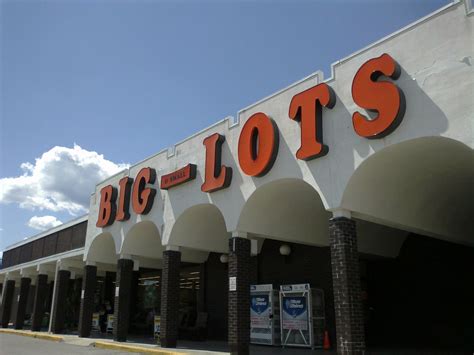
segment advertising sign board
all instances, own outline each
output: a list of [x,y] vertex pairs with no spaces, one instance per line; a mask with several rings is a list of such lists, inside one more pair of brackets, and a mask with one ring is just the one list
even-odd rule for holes
[[113,314],[108,314],[107,317],[107,326],[106,331],[109,332],[113,332],[113,328],[114,316]]
[[92,329],[94,330],[98,330],[100,329],[99,322],[99,318],[100,314],[98,313],[93,313],[92,318]]
[[278,304],[279,306],[278,294],[271,284],[267,284],[265,285],[251,285],[250,294],[250,310],[251,332],[251,343],[273,345],[278,344],[280,339],[279,328],[279,315]]
[[309,319],[308,315],[307,298],[298,296],[285,296],[283,300],[282,307],[282,325],[283,329],[296,330],[308,330]]
[[251,328],[265,328],[269,326],[269,321],[271,313],[269,295],[261,295],[255,294],[251,296]]
[[295,285],[280,285],[280,302],[281,306],[280,310],[281,318],[281,341],[282,345],[309,347],[313,348],[322,346],[323,336],[325,328],[325,318],[324,295],[322,290],[318,289],[311,289],[310,284],[299,284]]
[[160,334],[161,328],[161,316],[154,315],[154,334],[155,338],[158,338]]

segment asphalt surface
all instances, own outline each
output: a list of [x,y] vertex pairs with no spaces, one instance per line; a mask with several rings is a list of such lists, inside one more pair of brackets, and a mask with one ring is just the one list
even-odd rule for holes
[[80,355],[84,354],[105,355],[130,355],[129,352],[116,351],[112,350],[97,349],[91,346],[80,346],[54,342],[46,340],[39,339],[9,334],[0,334],[0,355],[22,355],[37,354],[60,355]]

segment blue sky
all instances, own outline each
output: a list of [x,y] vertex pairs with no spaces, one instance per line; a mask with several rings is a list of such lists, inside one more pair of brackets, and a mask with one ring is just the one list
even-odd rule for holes
[[130,163],[134,163],[172,144],[262,98],[320,69],[329,77],[331,63],[383,37],[447,4],[447,0],[389,1],[306,1],[300,0],[264,1],[159,1],[25,0],[15,1],[1,0],[1,6],[0,181],[0,249],[62,221],[66,222],[86,212],[88,196],[92,193],[94,184]]

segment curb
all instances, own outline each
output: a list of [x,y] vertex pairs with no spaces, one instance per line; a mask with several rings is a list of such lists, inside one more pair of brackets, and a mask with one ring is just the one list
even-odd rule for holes
[[178,352],[165,350],[161,349],[157,349],[132,345],[119,344],[108,342],[97,341],[91,344],[98,348],[115,350],[119,350],[138,353],[152,354],[167,355],[182,355],[187,353],[182,352]]
[[17,335],[22,336],[30,337],[40,339],[52,341],[57,342],[61,342],[63,341],[63,337],[44,333],[27,331],[20,330],[6,329],[0,329],[0,333]]

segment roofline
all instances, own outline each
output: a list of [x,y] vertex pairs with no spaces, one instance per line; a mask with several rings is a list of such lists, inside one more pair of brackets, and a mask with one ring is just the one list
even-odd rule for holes
[[28,243],[60,231],[70,227],[88,220],[88,214],[84,215],[57,226],[42,232],[31,237],[27,237],[27,238],[15,243],[8,246],[2,251],[5,252]]
[[459,6],[464,0],[452,0],[451,2],[419,19],[403,27],[396,31],[391,33],[384,37],[366,46],[331,64],[331,76],[324,82],[335,80],[335,67],[353,58],[358,55],[367,51],[375,47],[380,44],[398,36],[420,25],[450,9]]
[[23,263],[10,266],[6,268],[0,269],[0,275],[4,275],[9,273],[18,271],[22,269],[34,267],[43,264],[54,263],[62,259],[73,258],[71,257],[79,256],[84,254],[85,247],[82,247],[48,256]]

